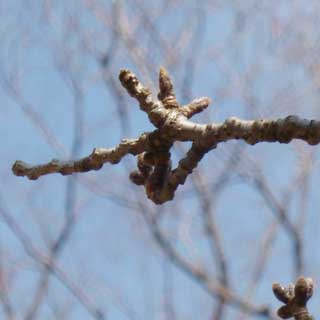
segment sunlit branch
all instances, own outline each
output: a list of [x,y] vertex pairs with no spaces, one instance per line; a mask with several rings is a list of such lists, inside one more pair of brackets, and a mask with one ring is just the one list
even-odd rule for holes
[[[108,149],[96,148],[89,156],[73,161],[67,161],[53,160],[45,164],[33,166],[21,161],[16,161],[12,169],[17,176],[26,176],[30,179],[36,179],[43,175],[53,173],[60,173],[64,175],[101,169],[104,163],[116,164],[127,154],[137,155],[145,152],[152,156],[154,160],[148,172],[139,172],[132,174],[133,182],[139,185],[144,185],[148,198],[158,205],[173,199],[175,192],[179,185],[183,185],[188,176],[198,164],[206,153],[215,148],[220,143],[232,140],[243,140],[251,145],[261,142],[272,142],[289,143],[293,138],[305,141],[312,146],[320,142],[320,121],[305,119],[292,115],[283,119],[271,120],[264,119],[256,120],[242,120],[235,117],[231,117],[222,123],[198,124],[189,120],[194,114],[202,111],[209,105],[210,99],[204,97],[193,101],[185,106],[180,105],[176,99],[172,81],[167,71],[161,67],[159,77],[159,85],[160,91],[158,95],[159,101],[153,98],[150,90],[142,85],[138,79],[131,71],[124,69],[120,71],[119,79],[129,94],[139,102],[140,109],[147,113],[150,121],[157,129],[152,132],[144,133],[136,140],[124,139],[117,147]],[[193,145],[175,169],[171,169],[170,149],[176,141],[191,141]]]

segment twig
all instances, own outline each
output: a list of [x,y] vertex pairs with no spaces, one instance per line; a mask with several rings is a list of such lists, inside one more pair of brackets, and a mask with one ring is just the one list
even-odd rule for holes
[[221,284],[213,278],[208,275],[204,270],[183,258],[175,249],[160,229],[156,218],[149,215],[141,203],[141,210],[142,212],[148,227],[154,239],[172,263],[192,279],[199,283],[200,285],[207,293],[216,298],[216,297],[223,300],[227,303],[240,309],[247,314],[259,316],[266,318],[273,319],[270,310],[264,306],[257,306],[237,295],[231,290]]
[[[283,119],[271,120],[266,119],[247,121],[233,117],[220,124],[215,123],[209,124],[198,124],[189,120],[193,115],[202,111],[209,105],[211,99],[204,97],[193,101],[185,106],[181,106],[176,99],[172,82],[169,75],[165,69],[161,67],[159,77],[159,83],[160,91],[158,95],[159,101],[153,98],[149,89],[143,86],[134,74],[128,70],[121,70],[119,78],[128,93],[138,101],[141,110],[147,113],[150,121],[157,129],[153,132],[145,133],[135,140],[123,140],[117,147],[110,149],[97,148],[87,157],[74,161],[67,161],[53,160],[45,164],[32,166],[20,161],[16,161],[12,169],[17,176],[26,176],[30,179],[36,179],[43,175],[51,173],[59,173],[66,175],[78,172],[84,172],[92,170],[98,170],[106,163],[116,164],[127,154],[137,155],[145,152],[153,159],[152,164],[146,163],[149,168],[148,172],[136,172],[132,174],[133,182],[145,186],[147,197],[158,205],[173,199],[175,192],[179,185],[183,185],[187,177],[198,164],[205,154],[222,142],[237,139],[241,139],[252,145],[261,142],[273,142],[288,143],[294,139],[300,139],[312,145],[318,144],[320,140],[320,121],[305,119],[292,115]],[[192,146],[183,159],[179,163],[177,168],[171,169],[170,150],[175,141],[193,141]]]
[[20,176],[26,176],[31,180],[37,180],[40,176],[53,173],[60,173],[63,175],[69,175],[78,172],[86,172],[92,170],[98,170],[102,168],[103,164],[107,162],[114,164],[118,163],[122,158],[128,154],[136,155],[142,152],[145,148],[145,144],[147,135],[143,133],[139,139],[135,140],[123,139],[121,143],[117,147],[108,149],[102,148],[95,148],[89,156],[78,160],[70,161],[62,161],[55,159],[45,164],[34,166],[29,165],[22,161],[16,161],[12,168],[15,175]]

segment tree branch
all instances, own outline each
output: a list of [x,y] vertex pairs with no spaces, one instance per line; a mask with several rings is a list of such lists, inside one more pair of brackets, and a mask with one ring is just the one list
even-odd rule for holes
[[224,300],[225,302],[238,308],[248,314],[263,317],[269,319],[274,319],[268,307],[264,306],[257,306],[237,295],[218,281],[208,275],[206,271],[183,258],[175,249],[167,238],[160,229],[156,218],[150,216],[143,210],[143,206],[141,206],[147,225],[152,234],[153,238],[173,264],[194,280],[200,284],[200,285],[207,293],[216,298],[217,297]]
[[[133,183],[145,186],[147,197],[158,205],[173,199],[175,191],[181,183],[181,186],[205,154],[216,147],[219,143],[237,139],[243,140],[249,144],[253,145],[259,142],[272,142],[289,143],[293,138],[305,141],[312,146],[320,142],[320,121],[305,119],[292,115],[283,119],[271,120],[264,119],[247,121],[232,117],[222,123],[198,124],[189,120],[194,115],[204,110],[210,104],[210,99],[205,97],[194,100],[184,107],[177,102],[174,92],[173,84],[167,71],[161,67],[159,77],[159,101],[153,98],[149,89],[143,86],[134,74],[130,71],[125,69],[120,71],[119,79],[129,94],[139,102],[140,109],[147,113],[150,121],[157,129],[152,132],[144,133],[136,140],[130,140],[124,139],[117,147],[109,149],[97,148],[88,156],[74,161],[67,161],[53,160],[45,164],[33,166],[21,161],[16,161],[12,168],[15,175],[20,176],[26,176],[30,179],[36,179],[45,174],[56,173],[67,175],[78,172],[86,172],[92,170],[98,170],[106,163],[116,164],[127,154],[137,155],[145,152],[153,157],[153,163],[147,172],[138,171],[131,175]],[[179,163],[177,168],[171,170],[170,150],[175,141],[190,141],[194,143],[183,159]]]
[[18,176],[26,176],[31,180],[35,180],[44,175],[54,173],[60,173],[63,175],[69,175],[78,172],[84,172],[101,169],[104,163],[117,164],[122,158],[128,154],[136,155],[144,151],[146,142],[147,134],[142,134],[138,140],[123,139],[122,141],[117,147],[108,149],[104,148],[95,148],[90,155],[81,159],[72,161],[62,161],[54,159],[47,163],[34,166],[32,166],[22,161],[16,161],[12,168],[13,173]]

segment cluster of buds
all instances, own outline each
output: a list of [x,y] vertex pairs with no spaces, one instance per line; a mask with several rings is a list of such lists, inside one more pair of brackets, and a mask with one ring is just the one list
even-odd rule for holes
[[139,153],[137,162],[138,170],[131,172],[130,176],[130,180],[137,185],[144,185],[146,192],[148,198],[156,200],[157,198],[157,193],[164,189],[163,188],[166,181],[171,170],[170,152],[151,153],[153,152],[144,152],[140,154]]
[[286,288],[277,283],[273,284],[272,288],[274,293],[278,300],[284,303],[285,305],[279,308],[277,313],[280,318],[284,319],[288,319],[293,317],[297,320],[314,320],[313,316],[309,313],[306,306],[308,301],[313,294],[313,282],[311,278],[299,277],[295,284],[291,284]]

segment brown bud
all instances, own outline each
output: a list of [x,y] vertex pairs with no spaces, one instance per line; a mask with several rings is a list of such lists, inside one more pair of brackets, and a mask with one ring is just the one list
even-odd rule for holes
[[299,302],[305,303],[306,301],[310,299],[313,293],[313,282],[311,278],[306,278],[300,277],[297,281],[295,285],[295,295]]
[[173,85],[168,72],[167,71],[164,67],[160,67],[159,78],[159,85],[160,91],[158,95],[158,98],[161,100],[171,95],[174,95],[173,90]]
[[272,285],[272,289],[274,293],[278,300],[282,301],[284,303],[288,303],[288,302],[290,298],[288,292],[289,291],[278,283],[276,283]]
[[144,185],[145,181],[145,177],[139,172],[138,171],[135,171],[131,172],[129,177],[132,182],[137,185]]
[[139,170],[143,175],[145,177],[149,176],[150,173],[153,167],[146,163],[144,155],[146,154],[144,153],[142,153],[138,155],[137,165]]

